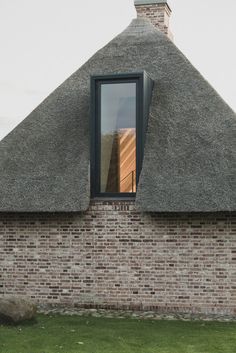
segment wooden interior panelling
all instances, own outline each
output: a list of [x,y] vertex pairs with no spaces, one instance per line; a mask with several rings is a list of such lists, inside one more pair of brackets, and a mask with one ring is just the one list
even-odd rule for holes
[[120,129],[119,132],[119,152],[118,152],[120,160],[119,161],[119,172],[120,188],[120,192],[136,192],[136,129],[132,128],[126,129]]

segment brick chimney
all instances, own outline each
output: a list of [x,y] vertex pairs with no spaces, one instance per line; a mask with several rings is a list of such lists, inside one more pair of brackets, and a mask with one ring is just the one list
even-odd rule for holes
[[165,34],[172,40],[173,40],[173,36],[169,28],[169,20],[172,12],[167,2],[167,0],[136,0],[134,1],[137,12],[137,16],[140,17],[144,17],[149,19],[154,26],[158,28],[161,32]]

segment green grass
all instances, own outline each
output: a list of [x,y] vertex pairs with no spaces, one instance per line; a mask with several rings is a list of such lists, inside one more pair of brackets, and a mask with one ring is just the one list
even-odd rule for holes
[[117,319],[69,316],[48,316],[38,315],[36,323],[21,325],[16,327],[10,326],[0,326],[0,353],[114,353],[228,353],[236,353],[236,323],[202,322],[160,321],[128,319]]

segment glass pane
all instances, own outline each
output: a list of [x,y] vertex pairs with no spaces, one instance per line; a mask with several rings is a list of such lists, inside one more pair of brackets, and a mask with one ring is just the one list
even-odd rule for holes
[[129,193],[136,192],[136,83],[111,83],[111,84],[101,84],[101,164],[100,169],[101,173],[100,178],[101,182],[100,191],[106,193]]

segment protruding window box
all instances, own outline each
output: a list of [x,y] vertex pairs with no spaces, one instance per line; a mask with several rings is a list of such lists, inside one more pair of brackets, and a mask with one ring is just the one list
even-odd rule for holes
[[101,76],[92,76],[91,81],[91,94],[92,100],[91,105],[92,109],[91,116],[91,185],[92,197],[106,197],[110,198],[123,197],[135,197],[137,186],[142,165],[144,146],[153,82],[145,72],[138,73],[120,74]]

